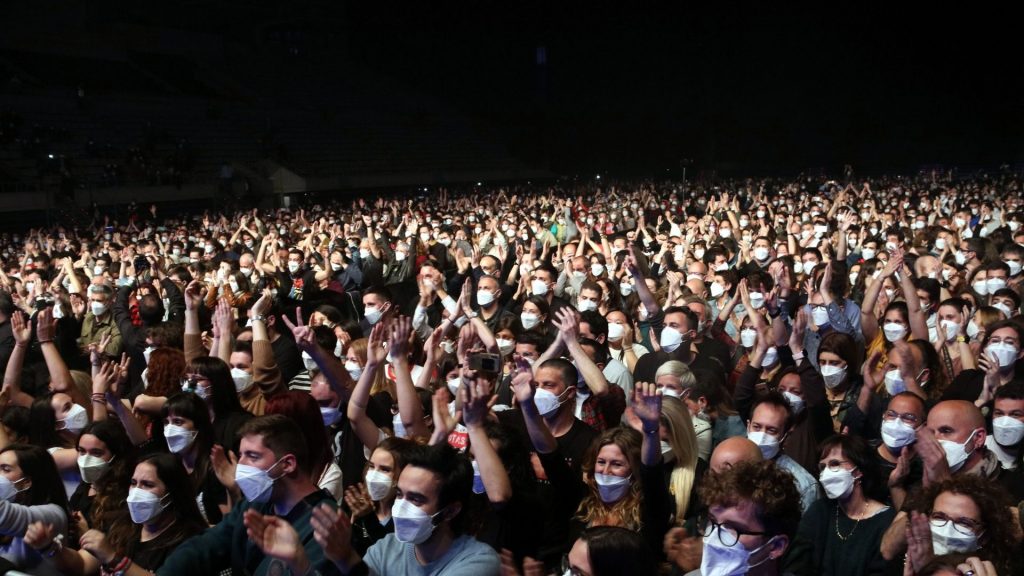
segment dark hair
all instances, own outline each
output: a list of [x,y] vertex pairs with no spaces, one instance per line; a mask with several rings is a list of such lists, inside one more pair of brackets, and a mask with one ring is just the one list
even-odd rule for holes
[[28,439],[32,429],[30,412],[29,408],[23,406],[9,405],[0,414],[0,423],[12,432],[14,437],[9,440],[17,442],[21,439]]
[[243,411],[234,384],[229,365],[219,358],[203,356],[192,359],[187,368],[187,373],[199,374],[209,379],[210,385],[210,394],[207,401],[215,416],[219,418],[225,417],[230,413]]
[[926,487],[916,494],[912,493],[907,505],[907,510],[916,510],[930,515],[934,508],[934,504],[938,496],[944,493],[950,493],[969,497],[980,510],[981,520],[984,528],[979,537],[980,549],[976,552],[981,559],[992,561],[999,572],[1011,573],[1006,569],[1014,563],[1015,556],[1018,552],[1014,527],[1017,523],[1010,511],[1010,497],[1004,488],[999,484],[978,476],[966,475],[957,475]]
[[581,313],[579,323],[587,323],[590,327],[590,331],[596,339],[603,335],[607,337],[608,325],[607,321],[597,310],[591,310]]
[[863,492],[867,497],[878,500],[884,500],[887,492],[879,484],[878,464],[876,458],[872,457],[868,444],[859,436],[851,435],[837,434],[827,438],[821,443],[819,459],[826,459],[833,449],[839,448],[844,458],[861,471],[862,475],[859,479]]
[[575,386],[578,380],[578,372],[575,366],[569,361],[562,358],[552,358],[543,362],[538,368],[552,368],[559,371],[564,383],[567,388]]
[[207,405],[204,400],[194,393],[178,392],[169,397],[161,410],[160,418],[153,422],[151,436],[160,446],[166,446],[166,440],[163,433],[164,425],[164,420],[172,414],[192,421],[196,434],[194,445],[196,452],[196,461],[192,475],[193,485],[197,488],[204,481],[209,464],[210,449],[214,443],[214,432]]
[[791,428],[794,416],[791,406],[784,396],[778,391],[772,390],[767,393],[756,400],[751,407],[750,414],[751,420],[757,408],[764,403],[775,407],[784,410],[786,414],[784,426],[785,432],[789,432]]
[[[196,493],[188,474],[180,460],[170,453],[156,453],[145,458],[135,465],[148,464],[153,466],[157,476],[164,484],[170,499],[167,507],[176,517],[176,521],[165,532],[165,536],[149,543],[157,549],[174,549],[182,542],[206,529],[207,524],[198,507],[196,500]],[[124,531],[128,537],[121,541],[116,541],[111,534],[111,543],[130,557],[134,554],[137,547],[141,545],[140,537],[142,526],[129,521],[131,531]]]
[[51,403],[54,393],[48,393],[43,397],[36,399],[30,407],[30,419],[31,423],[28,436],[30,444],[47,448],[58,447],[67,447],[67,443],[60,436],[56,429],[57,417]]
[[320,413],[319,406],[308,392],[296,391],[286,391],[268,398],[264,414],[280,414],[288,417],[294,421],[302,431],[307,443],[309,456],[306,460],[304,469],[312,478],[318,478],[320,473],[326,468],[333,459],[333,455],[328,438],[327,431]]
[[288,454],[294,455],[299,469],[305,472],[310,469],[309,456],[309,451],[306,444],[306,439],[300,427],[290,418],[282,414],[272,414],[254,418],[244,423],[238,430],[238,438],[249,436],[260,436],[264,445],[279,459]]
[[859,350],[860,348],[851,336],[845,333],[833,331],[827,334],[821,341],[818,351],[818,357],[820,361],[821,352],[829,352],[835,354],[847,362],[847,377],[848,381],[855,375],[862,363]]
[[993,402],[1000,399],[1019,400],[1024,400],[1024,382],[1017,380],[1013,380],[997,388],[993,396]]
[[617,526],[593,526],[580,533],[579,540],[587,543],[587,549],[593,576],[618,576],[626,574],[642,576],[655,576],[659,573],[655,555],[640,532]]
[[[593,360],[595,364],[607,364],[609,360],[609,353],[607,345],[594,339],[580,337],[579,344],[583,346],[587,346],[593,349],[595,353]],[[580,378],[578,374],[576,378]]]
[[164,308],[162,300],[155,293],[150,292],[142,296],[139,300],[139,316],[145,326],[153,326],[159,324],[163,321],[164,313]]
[[468,506],[471,495],[473,476],[472,468],[468,459],[460,455],[447,442],[430,446],[417,446],[406,453],[406,468],[411,466],[424,469],[436,475],[441,484],[438,500],[438,511],[454,503],[461,503],[462,509],[450,522],[451,528],[454,534],[461,534],[469,514]]
[[372,286],[363,290],[362,295],[364,297],[368,295],[376,295],[380,297],[380,299],[386,302],[393,302],[392,292],[386,286]]
[[28,505],[57,504],[67,515],[68,511],[68,502],[65,489],[60,475],[53,458],[46,449],[36,445],[18,444],[12,444],[0,450],[0,454],[10,451],[14,451],[23,474],[32,480],[32,485],[28,490],[30,498]]
[[107,469],[93,484],[93,488],[97,493],[89,520],[89,525],[106,532],[119,521],[125,519],[123,502],[127,494],[131,475],[135,462],[135,448],[121,424],[116,420],[103,420],[90,423],[82,431],[78,439],[78,446],[80,450],[81,438],[88,434],[94,436],[105,444],[113,459]]

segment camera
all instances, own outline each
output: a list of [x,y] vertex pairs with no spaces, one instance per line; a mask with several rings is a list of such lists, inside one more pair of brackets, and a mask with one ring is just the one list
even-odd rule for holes
[[482,353],[476,353],[469,356],[469,370],[491,373],[499,373],[501,369],[501,358],[498,354]]
[[150,267],[150,263],[146,256],[142,255],[136,257],[133,263],[135,271],[138,274],[145,270],[148,270]]

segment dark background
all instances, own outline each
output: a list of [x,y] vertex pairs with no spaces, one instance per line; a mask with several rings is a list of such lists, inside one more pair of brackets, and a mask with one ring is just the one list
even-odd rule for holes
[[[267,1],[123,2],[49,4],[46,10],[73,10],[87,21],[135,21],[148,25],[190,29],[250,41],[285,30],[313,40],[342,60],[385,76],[486,123],[513,154],[532,165],[566,174],[603,171],[644,174],[676,173],[685,164],[696,170],[754,174],[787,173],[808,169],[840,170],[848,162],[861,172],[907,171],[934,164],[967,168],[1022,162],[1022,71],[1020,19],[1010,9],[876,5],[819,9],[782,8],[764,3],[692,6],[687,3],[594,5],[572,2],[271,2]],[[538,49],[543,47],[547,64],[538,65]]]

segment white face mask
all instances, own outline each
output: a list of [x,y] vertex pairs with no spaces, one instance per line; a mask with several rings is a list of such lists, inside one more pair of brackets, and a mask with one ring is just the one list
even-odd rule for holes
[[329,427],[334,425],[340,420],[342,415],[339,409],[334,407],[321,406],[320,409],[321,415],[325,426]]
[[617,342],[621,340],[624,334],[625,330],[624,325],[617,323],[613,322],[608,324],[608,328],[607,339],[612,342]]
[[596,277],[600,277],[605,271],[605,267],[598,263],[591,265],[591,271],[592,275]]
[[539,414],[546,417],[554,415],[562,404],[563,400],[557,395],[543,388],[537,388],[534,395],[534,401]]
[[952,341],[956,338],[959,333],[961,328],[961,324],[959,323],[948,320],[942,320],[941,323],[943,327],[946,332],[946,341]]
[[[75,434],[79,434],[89,422],[88,414],[84,407],[78,404],[72,404],[71,408],[67,412],[63,420],[58,420],[58,425],[58,430],[66,430]],[[59,425],[63,421],[63,428]]]
[[633,292],[633,288],[632,284],[623,282],[625,283],[620,283],[620,294],[624,297],[628,297]]
[[1020,262],[1016,261],[1008,260],[1003,262],[1005,262],[1009,268],[1010,275],[1015,276],[1021,272],[1022,266]]
[[299,271],[300,267],[300,263],[296,262],[288,262],[287,266],[290,273],[294,274]]
[[828,498],[833,500],[843,498],[849,495],[853,490],[855,483],[855,479],[851,471],[844,468],[834,471],[827,467],[819,474],[819,480]]
[[755,310],[758,310],[764,307],[765,299],[764,294],[759,292],[750,292],[749,295],[751,307]]
[[754,248],[753,253],[754,258],[759,261],[764,261],[768,259],[769,255],[769,249],[763,246],[761,247]]
[[433,515],[428,515],[418,507],[403,498],[395,501],[392,507],[392,519],[394,523],[396,539],[401,542],[417,545],[422,543],[429,539],[435,529],[434,518],[443,511],[439,511]]
[[659,343],[663,351],[670,353],[679,348],[683,341],[682,334],[676,329],[669,327],[665,327],[662,331],[659,339]]
[[159,515],[168,505],[169,501],[165,503],[162,501],[170,495],[161,498],[150,492],[137,487],[134,487],[129,490],[129,494],[126,500],[131,517],[134,523],[139,524],[144,524],[149,522]]
[[988,294],[993,294],[997,291],[1001,289],[1006,287],[1006,281],[1001,278],[990,278],[986,280],[986,286]]
[[499,348],[499,351],[502,356],[506,356],[512,353],[514,349],[515,343],[513,340],[505,339],[501,338],[497,338],[496,342]]
[[368,323],[372,326],[379,322],[383,314],[379,309],[374,306],[367,306],[364,311],[364,316]]
[[861,252],[862,257],[864,260],[868,260],[873,259],[876,255],[876,250],[872,248],[863,248]]
[[756,330],[752,329],[743,329],[740,333],[740,342],[742,347],[748,348],[752,348],[755,343],[757,338],[757,334]]
[[703,547],[700,574],[706,576],[737,576],[746,574],[754,567],[768,560],[767,556],[762,560],[751,565],[749,559],[774,541],[774,537],[753,550],[748,550],[737,541],[733,546],[726,546],[721,540],[719,533],[723,528],[719,527],[703,538]]
[[486,307],[490,305],[495,299],[494,295],[492,292],[485,290],[481,290],[476,293],[476,298],[478,305],[482,307]]
[[371,469],[366,471],[365,478],[366,486],[370,496],[371,500],[377,502],[385,499],[392,488],[392,480],[391,476],[377,470]]
[[902,324],[893,322],[891,323],[885,323],[883,326],[884,335],[887,341],[891,342],[895,342],[904,338],[907,332],[907,328]]
[[777,436],[770,435],[762,431],[756,432],[748,432],[747,438],[759,447],[764,458],[770,460],[774,458],[778,453],[780,448],[780,440]]
[[972,442],[977,430],[974,430],[963,444],[948,440],[938,440],[946,455],[946,459],[951,473],[955,473],[959,470],[974,451],[975,450],[967,451],[967,445]]
[[840,385],[846,379],[846,368],[832,365],[826,365],[821,367],[821,372],[826,388],[830,389],[834,389]]
[[544,281],[537,279],[531,280],[531,290],[532,294],[537,295],[543,295],[547,294],[548,290],[548,285]]
[[192,431],[176,425],[171,424],[164,427],[164,434],[170,453],[178,454],[188,449],[194,442],[197,435],[197,431]]
[[891,420],[883,420],[881,427],[881,433],[882,439],[886,446],[893,449],[899,449],[916,442],[916,431],[914,427],[904,422],[899,418],[895,418]]
[[800,414],[803,410],[805,406],[805,402],[803,398],[789,391],[784,391],[782,394],[789,404],[792,410],[794,416]]
[[105,314],[108,309],[107,304],[102,302],[92,301],[90,304],[90,309],[94,316],[101,316]]
[[1024,437],[1024,423],[1016,418],[1009,416],[1003,416],[993,419],[993,435],[995,440],[1000,446],[1009,447],[1016,446]]
[[618,502],[623,497],[630,487],[630,477],[622,477],[605,474],[595,473],[594,478],[598,487],[599,495],[602,501],[607,504]]
[[351,360],[347,360],[344,365],[346,370],[349,374],[352,379],[357,381],[362,373],[362,369],[360,365],[356,362]]
[[952,553],[969,553],[978,549],[977,540],[977,535],[972,532],[971,534],[962,534],[955,528],[952,521],[948,521],[944,526],[937,525],[942,521],[930,520],[930,526],[934,555],[942,555]]
[[20,489],[17,488],[17,484],[24,481],[24,477],[13,482],[5,477],[0,475],[0,500],[2,500],[10,502],[14,500],[18,493],[28,489],[28,487]]
[[884,377],[885,386],[888,392],[892,396],[903,392],[906,390],[906,386],[900,371],[898,368],[894,368],[894,369],[887,371]]
[[77,462],[79,468],[82,481],[88,484],[94,484],[106,471],[113,460],[107,461],[93,455],[83,454],[78,457]]
[[580,312],[584,312],[596,310],[598,307],[597,303],[592,300],[582,299],[578,301],[578,309]]
[[762,361],[762,368],[769,367],[773,366],[778,360],[778,351],[776,347],[772,346],[773,347],[768,348]]
[[719,298],[725,292],[725,288],[720,284],[716,282],[712,282],[710,286],[710,293],[712,298],[715,299]]
[[826,325],[829,321],[827,309],[823,306],[812,306],[811,312],[812,320],[816,326],[820,327]]
[[252,386],[252,374],[240,368],[231,368],[231,375],[235,386],[236,392],[240,394],[245,392]]
[[968,324],[966,329],[966,333],[969,338],[973,339],[979,334],[979,329],[976,323],[972,319]]
[[304,350],[301,354],[302,361],[305,368],[308,371],[314,370],[318,368],[316,361],[306,352]]
[[998,342],[989,344],[984,351],[990,358],[994,358],[998,363],[1000,368],[1005,368],[1014,364],[1018,354],[1018,349],[1011,344],[1004,342]]
[[526,312],[520,314],[520,319],[524,329],[529,330],[537,325],[539,321],[538,315]]
[[972,287],[976,293],[983,296],[988,294],[988,286],[987,281],[983,280],[979,280],[972,283]]
[[265,470],[249,465],[240,464],[236,465],[235,479],[238,486],[248,501],[252,503],[264,503],[269,501],[276,478],[271,478],[269,472],[275,468],[283,459],[276,461],[269,469]]
[[1007,319],[1011,318],[1014,314],[1012,309],[1006,304],[1002,302],[999,302],[991,305],[993,307],[1001,311]]

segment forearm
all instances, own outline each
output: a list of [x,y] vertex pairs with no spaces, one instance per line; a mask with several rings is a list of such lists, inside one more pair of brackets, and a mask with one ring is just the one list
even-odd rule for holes
[[27,349],[27,345],[15,344],[13,351],[8,361],[4,377],[3,387],[9,391],[9,396],[11,404],[28,408],[32,405],[34,398],[21,390],[20,385],[21,374]]
[[528,400],[520,403],[520,407],[522,411],[528,434],[535,449],[538,453],[548,454],[557,450],[557,441],[544,421],[538,412],[536,406],[532,397]]
[[571,356],[577,367],[594,396],[600,397],[606,395],[609,390],[609,385],[602,371],[589,357],[584,351],[579,343],[575,341],[568,344],[568,349]]
[[400,417],[405,428],[414,436],[425,436],[430,435],[423,420],[423,409],[411,379],[410,367],[404,358],[400,358],[392,363],[396,378],[396,389],[398,400]]
[[40,342],[40,347],[51,379],[52,385],[54,390],[64,392],[70,395],[75,402],[84,405],[88,405],[88,400],[78,389],[75,385],[69,369],[68,368],[54,342],[51,340],[44,342]]
[[468,433],[470,441],[471,450],[477,462],[488,499],[492,503],[504,503],[512,498],[512,489],[510,479],[500,458],[490,441],[482,424],[468,425]]

